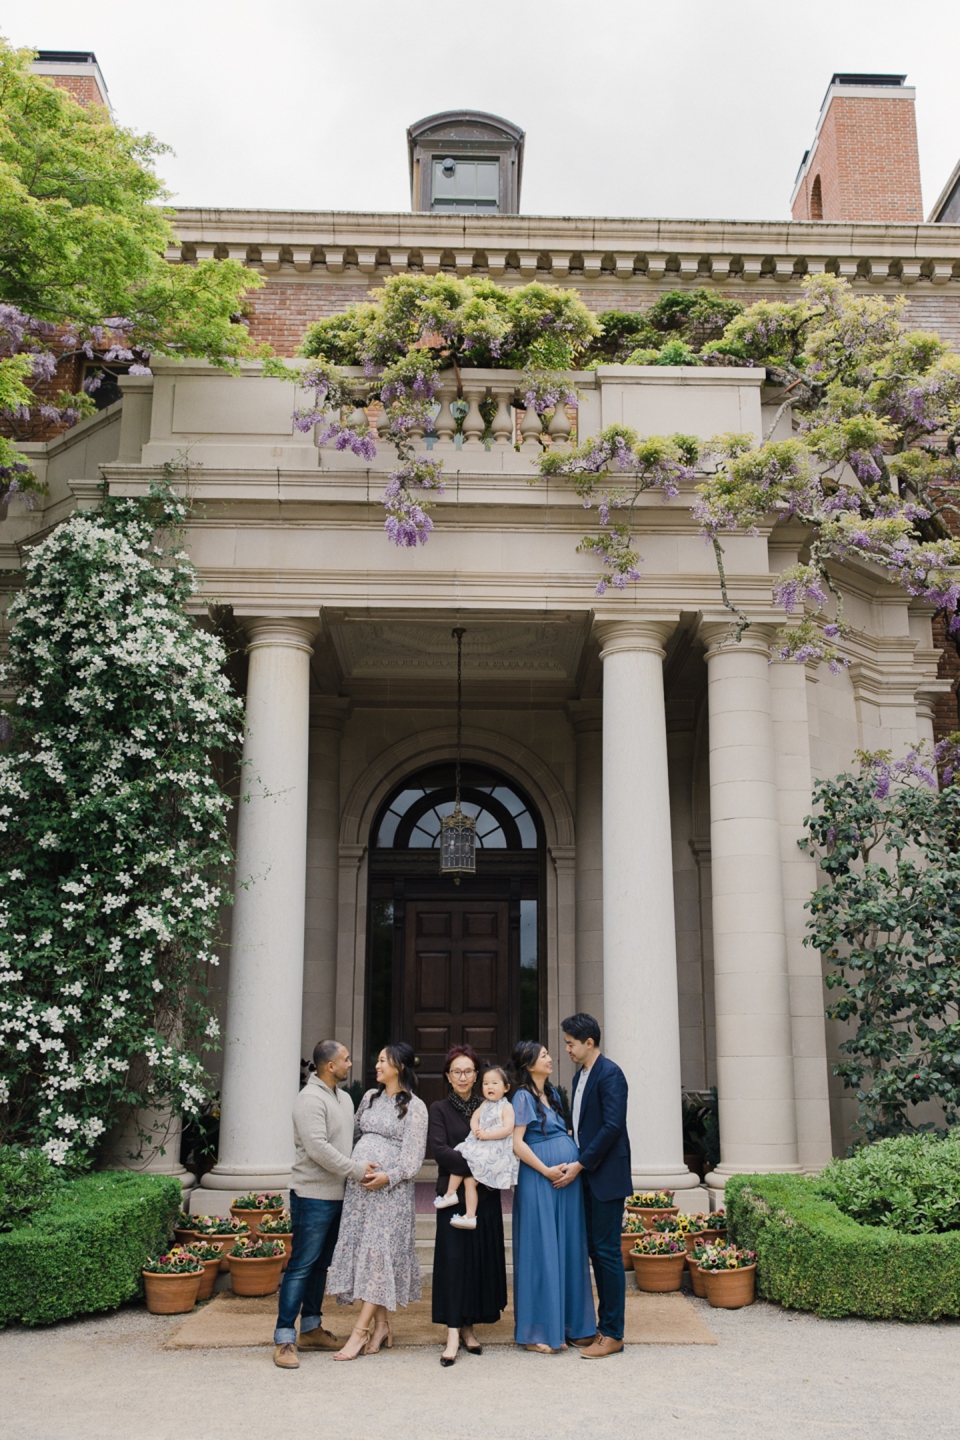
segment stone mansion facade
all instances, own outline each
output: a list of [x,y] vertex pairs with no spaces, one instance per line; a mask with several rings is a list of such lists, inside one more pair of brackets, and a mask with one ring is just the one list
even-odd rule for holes
[[[301,1059],[330,1034],[351,1048],[357,1078],[368,1079],[378,1046],[397,1036],[415,1045],[425,1100],[440,1094],[439,1057],[456,1038],[501,1061],[521,1034],[539,1033],[569,1086],[559,1021],[580,1008],[601,1018],[605,1049],[627,1072],[635,1183],[694,1192],[701,1182],[684,1164],[680,1091],[718,1085],[723,1152],[712,1186],[736,1171],[816,1170],[845,1145],[853,1107],[830,1072],[839,1036],[827,1020],[820,956],[802,943],[815,866],[797,847],[815,779],[848,767],[857,748],[901,748],[957,724],[953,677],[925,609],[866,564],[837,571],[851,628],[847,671],[770,662],[772,636],[784,617],[772,604],[771,575],[796,561],[805,533],[794,523],[724,539],[729,587],[752,627],[732,645],[712,552],[697,532],[689,489],[667,504],[648,496],[637,531],[644,578],[621,593],[594,594],[596,562],[577,551],[585,513],[570,487],[530,483],[540,443],[515,411],[507,434],[438,439],[450,479],[425,548],[395,549],[384,534],[381,496],[390,455],[367,461],[318,446],[292,428],[293,389],[248,367],[235,379],[199,363],[159,362],[150,377],[121,377],[122,398],[58,439],[29,447],[50,489],[41,511],[11,502],[0,525],[0,564],[15,570],[19,548],[95,497],[103,478],[116,493],[140,493],[167,463],[186,463],[189,547],[202,581],[198,619],[211,604],[232,615],[247,706],[248,803],[237,808],[237,897],[217,979],[224,1026],[220,1157],[204,1184],[204,1210],[241,1189],[285,1186],[293,1153],[289,1117]],[[463,113],[410,128],[412,211],[406,215],[183,210],[172,264],[239,255],[267,281],[253,301],[252,332],[292,355],[309,321],[336,312],[397,272],[487,274],[508,285],[536,278],[576,288],[592,309],[642,309],[667,289],[709,285],[743,301],[798,295],[801,276],[828,268],[870,293],[908,295],[912,321],[960,343],[960,226],[893,217],[750,222],[532,217],[519,214],[523,133],[493,117]],[[647,433],[763,432],[779,406],[762,369],[610,366],[575,375],[580,438],[619,420]],[[437,832],[451,801],[456,742],[454,626],[464,627],[463,793],[478,816],[478,873],[457,886],[439,874]],[[504,370],[463,372],[464,399],[513,405],[518,376]],[[797,194],[813,193],[809,162]]]

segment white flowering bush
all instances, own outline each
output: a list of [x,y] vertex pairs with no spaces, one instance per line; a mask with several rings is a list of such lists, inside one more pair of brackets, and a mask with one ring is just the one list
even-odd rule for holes
[[217,1043],[217,1024],[204,999],[231,856],[225,819],[231,803],[214,776],[213,752],[236,749],[242,736],[242,707],[224,675],[225,649],[219,638],[196,627],[184,609],[197,580],[177,534],[185,510],[166,482],[144,499],[106,498],[95,511],[77,513],[28,553],[24,587],[11,605],[12,636],[3,678],[14,699],[2,721],[8,743],[0,761],[0,1140],[39,1146],[56,1165],[88,1163],[105,1133],[124,1115],[149,1104],[195,1114],[209,1092],[201,1052]]

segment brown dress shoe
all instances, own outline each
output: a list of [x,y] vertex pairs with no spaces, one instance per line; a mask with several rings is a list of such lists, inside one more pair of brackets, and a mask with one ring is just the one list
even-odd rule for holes
[[591,1359],[598,1358],[603,1358],[623,1351],[623,1341],[604,1336],[599,1334],[595,1341],[585,1349],[581,1350],[581,1358]]
[[322,1327],[317,1327],[307,1332],[301,1332],[298,1338],[297,1349],[318,1349],[335,1351],[340,1349],[343,1341]]
[[299,1368],[300,1363],[296,1353],[296,1348],[292,1342],[276,1345],[274,1356],[274,1364],[281,1368]]
[[599,1334],[595,1334],[587,1337],[579,1338],[568,1338],[568,1343],[573,1346],[583,1349],[592,1345],[600,1338]]

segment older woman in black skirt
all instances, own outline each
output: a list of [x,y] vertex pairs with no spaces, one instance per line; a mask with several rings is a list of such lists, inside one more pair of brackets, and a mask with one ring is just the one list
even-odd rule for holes
[[[501,1192],[479,1184],[476,1230],[451,1227],[451,1216],[465,1212],[464,1187],[460,1186],[458,1206],[438,1210],[433,1279],[432,1319],[448,1329],[447,1343],[441,1356],[441,1364],[453,1365],[461,1343],[471,1355],[483,1353],[472,1328],[476,1324],[495,1324],[507,1305],[507,1294]],[[479,1059],[469,1045],[456,1045],[447,1053],[444,1069],[450,1089],[447,1099],[431,1104],[429,1114],[429,1143],[438,1167],[437,1195],[444,1195],[451,1173],[466,1176],[471,1171],[456,1146],[469,1136],[471,1116],[483,1101],[479,1091]]]

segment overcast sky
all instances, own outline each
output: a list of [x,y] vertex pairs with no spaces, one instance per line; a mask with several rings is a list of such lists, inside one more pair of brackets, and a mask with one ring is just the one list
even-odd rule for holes
[[96,51],[119,122],[162,138],[174,149],[159,167],[179,204],[282,209],[409,210],[405,127],[425,115],[458,106],[507,116],[526,130],[523,213],[781,219],[788,216],[791,188],[803,151],[811,141],[823,93],[834,70],[906,73],[916,92],[925,214],[960,156],[959,5],[956,0],[807,0],[794,6],[758,0],[496,0],[472,4],[310,0],[168,0],[148,6],[140,0],[4,0],[0,31],[17,46]]

